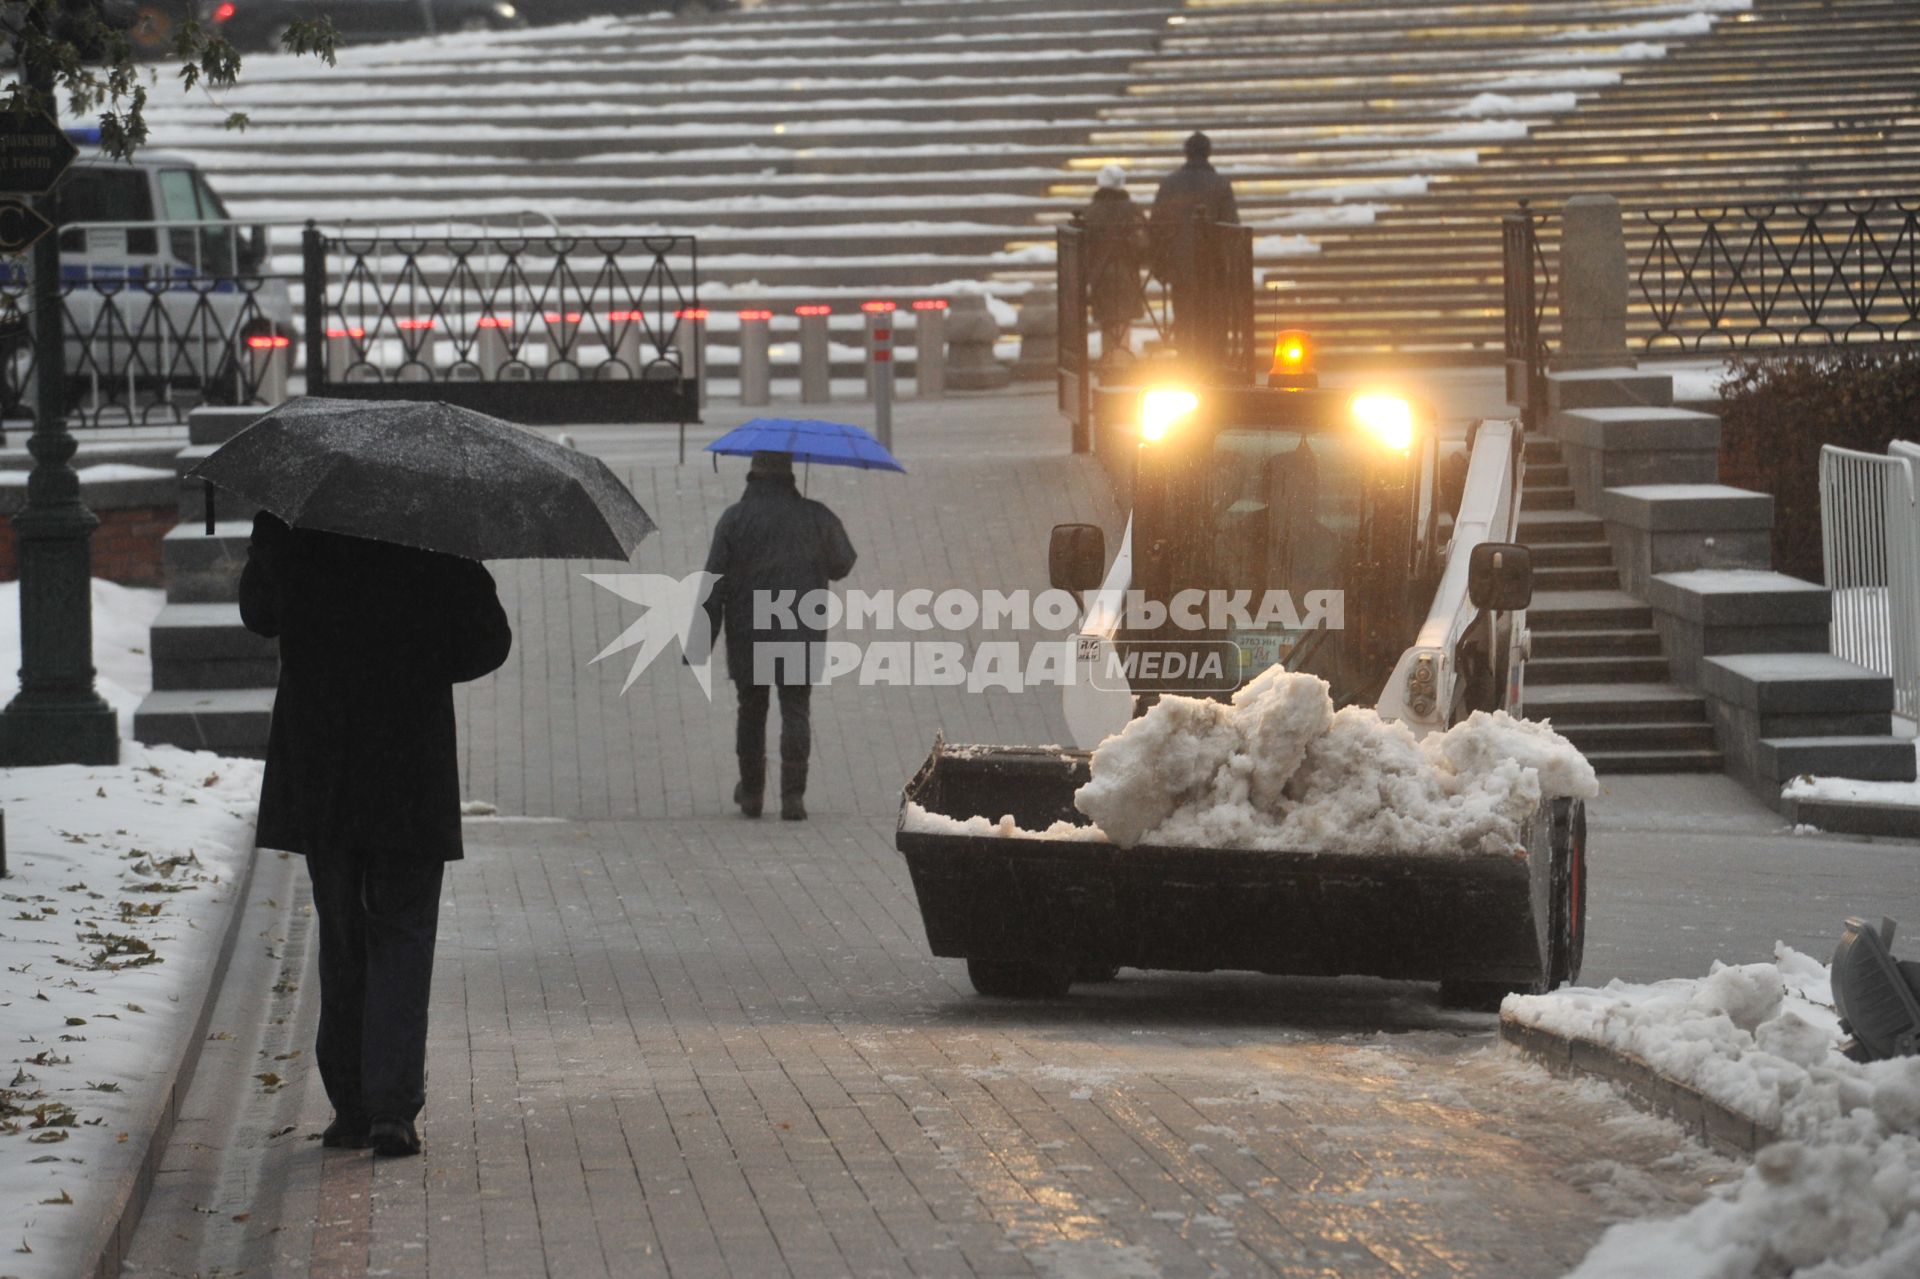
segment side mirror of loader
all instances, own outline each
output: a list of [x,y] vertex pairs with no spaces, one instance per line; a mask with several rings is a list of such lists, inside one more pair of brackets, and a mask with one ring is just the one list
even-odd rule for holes
[[1483,611],[1513,611],[1527,608],[1532,598],[1531,556],[1528,547],[1514,543],[1486,542],[1474,547],[1470,557],[1468,595],[1474,607]]
[[1098,589],[1104,576],[1106,561],[1103,530],[1099,526],[1088,524],[1061,524],[1052,529],[1049,551],[1049,577],[1052,588],[1080,593]]

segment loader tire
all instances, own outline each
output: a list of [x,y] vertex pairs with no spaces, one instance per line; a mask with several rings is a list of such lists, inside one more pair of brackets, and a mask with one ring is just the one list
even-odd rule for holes
[[1073,968],[1022,961],[1007,961],[969,958],[967,962],[968,977],[975,990],[982,995],[1013,998],[1057,998],[1067,994],[1074,978]]

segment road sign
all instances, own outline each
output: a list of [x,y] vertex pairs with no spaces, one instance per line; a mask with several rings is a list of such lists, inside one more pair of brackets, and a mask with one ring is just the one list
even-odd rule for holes
[[19,254],[24,252],[42,236],[53,229],[52,223],[30,206],[21,203],[5,202],[0,204],[0,254]]
[[19,114],[0,112],[0,193],[18,195],[40,194],[49,190],[78,154],[78,149],[46,112]]

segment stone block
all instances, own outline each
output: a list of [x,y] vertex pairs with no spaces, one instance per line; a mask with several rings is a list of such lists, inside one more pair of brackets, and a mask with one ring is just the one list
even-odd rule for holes
[[226,442],[271,410],[265,405],[246,406],[201,406],[190,411],[188,419],[189,444],[196,446],[216,446]]
[[1670,375],[1643,373],[1630,367],[1614,367],[1550,372],[1547,378],[1548,410],[1550,414],[1573,409],[1632,406],[1666,407],[1672,404],[1672,379]]
[[162,546],[168,602],[185,604],[222,603],[237,601],[239,577],[244,568],[251,528],[250,521],[222,521],[216,525],[215,534],[208,537],[201,522],[182,523],[166,534]]
[[1710,697],[1759,713],[1825,713],[1890,712],[1893,708],[1892,679],[1826,653],[1793,654],[1767,653],[1708,656],[1701,659],[1699,670],[1702,690]]

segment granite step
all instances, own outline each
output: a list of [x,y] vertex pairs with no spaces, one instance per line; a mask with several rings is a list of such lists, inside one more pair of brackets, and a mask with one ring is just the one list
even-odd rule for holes
[[265,756],[275,689],[268,688],[208,690],[157,690],[147,695],[134,714],[134,739],[149,745],[171,745],[191,750],[209,750],[222,754],[258,758]]
[[1567,630],[1536,633],[1532,638],[1532,660],[1586,656],[1662,656],[1663,652],[1659,635],[1650,629],[1608,629],[1604,630]]
[[1533,572],[1533,582],[1537,590],[1554,591],[1602,590],[1619,587],[1620,583],[1618,572],[1613,566],[1571,566],[1565,567],[1541,566],[1536,562]]
[[1540,569],[1574,567],[1611,569],[1613,565],[1612,546],[1602,541],[1589,543],[1560,543],[1546,544],[1530,548],[1536,575]]
[[1575,657],[1534,657],[1527,662],[1526,682],[1529,686],[1564,684],[1613,684],[1659,682],[1669,677],[1667,660],[1662,656],[1579,656]]
[[1616,587],[1594,589],[1555,591],[1536,591],[1527,615],[1528,628],[1536,633],[1570,629],[1651,629],[1653,613],[1647,605]]
[[151,628],[149,648],[155,690],[232,689],[271,688],[278,682],[279,666],[276,641],[256,635],[242,625],[237,603],[169,603],[162,607]]

